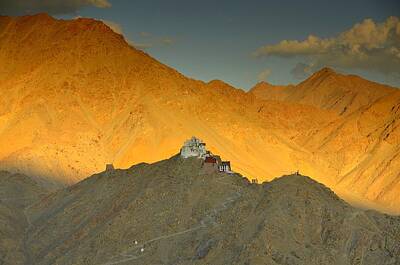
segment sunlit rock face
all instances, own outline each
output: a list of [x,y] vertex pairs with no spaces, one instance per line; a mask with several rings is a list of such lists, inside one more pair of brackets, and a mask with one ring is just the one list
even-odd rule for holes
[[185,140],[195,135],[207,142],[207,149],[230,161],[233,171],[242,173],[248,177],[269,180],[298,170],[329,186],[340,194],[346,194],[350,200],[367,204],[376,208],[386,207],[399,211],[400,199],[397,195],[400,189],[398,148],[400,144],[399,107],[400,97],[397,90],[352,76],[339,75],[331,71],[322,70],[295,87],[275,89],[273,98],[261,97],[264,92],[248,93],[217,80],[206,83],[188,78],[152,58],[144,52],[129,46],[122,36],[117,34],[101,22],[92,19],[58,20],[45,15],[17,17],[0,17],[0,142],[0,168],[48,178],[65,183],[74,183],[94,173],[103,171],[106,164],[112,163],[116,168],[125,168],[140,162],[153,162],[175,154]]

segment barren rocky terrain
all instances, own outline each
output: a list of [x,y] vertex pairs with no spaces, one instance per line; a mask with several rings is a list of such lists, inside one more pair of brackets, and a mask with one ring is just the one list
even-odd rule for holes
[[[14,237],[15,245],[8,245],[13,254],[0,257],[1,264],[109,264],[268,264],[301,264],[392,265],[400,264],[400,218],[379,213],[355,208],[346,203],[325,186],[305,176],[291,175],[260,184],[252,184],[239,174],[209,173],[202,170],[202,160],[195,158],[183,159],[178,155],[152,164],[141,163],[125,170],[117,169],[96,174],[74,185],[42,198],[25,210],[27,222],[21,217],[20,234],[22,239]],[[0,231],[3,235],[8,230],[2,226]],[[13,229],[20,226],[13,222]],[[4,245],[0,250],[4,254]]]
[[48,183],[39,182],[30,177],[20,174],[14,174],[4,171],[0,171],[0,264],[25,264],[26,242],[26,234],[29,223],[26,215],[26,211],[30,206],[39,201],[56,188]]

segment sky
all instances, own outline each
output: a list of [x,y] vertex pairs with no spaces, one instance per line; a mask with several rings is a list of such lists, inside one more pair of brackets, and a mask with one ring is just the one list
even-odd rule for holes
[[41,0],[0,0],[0,14],[13,15],[47,12],[59,18],[90,17],[102,20],[124,36],[132,45],[144,50],[159,61],[176,69],[187,76],[205,81],[220,79],[236,87],[247,90],[260,81],[266,81],[273,84],[295,84],[300,82],[312,73],[325,66],[331,67],[340,72],[359,75],[371,80],[400,87],[400,0],[354,0],[350,1],[306,0],[299,1],[293,0],[201,0]]

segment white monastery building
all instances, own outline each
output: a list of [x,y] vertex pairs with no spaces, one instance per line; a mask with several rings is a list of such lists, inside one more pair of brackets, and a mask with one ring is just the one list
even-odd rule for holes
[[192,138],[186,141],[185,142],[180,151],[180,155],[184,158],[192,157],[196,157],[205,158],[205,157],[207,153],[205,146],[206,144],[201,140],[193,136]]
[[193,136],[193,137],[185,142],[180,151],[180,155],[182,158],[197,157],[203,159],[203,167],[208,171],[217,171],[221,172],[232,173],[231,168],[230,161],[221,161],[221,159],[218,155],[214,155],[209,151],[206,150],[206,145],[202,140],[197,138]]

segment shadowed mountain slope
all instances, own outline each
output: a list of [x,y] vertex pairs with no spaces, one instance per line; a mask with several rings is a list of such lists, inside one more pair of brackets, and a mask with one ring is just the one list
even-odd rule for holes
[[14,174],[4,171],[0,171],[0,264],[24,264],[25,260],[26,246],[24,245],[27,227],[29,226],[29,222],[27,218],[25,210],[29,208],[34,203],[45,197],[50,191],[49,187],[53,187],[53,186],[26,176],[21,174]]
[[116,170],[99,173],[71,187],[55,193],[29,209],[28,214],[32,224],[29,230],[27,244],[31,264],[224,264],[359,264],[360,260],[365,264],[398,264],[400,255],[400,218],[353,208],[336,196],[331,190],[309,178],[298,175],[286,176],[261,185],[253,184],[238,174],[206,173],[202,168],[202,160],[196,158],[182,159],[179,155],[153,164],[142,163],[125,170]]

